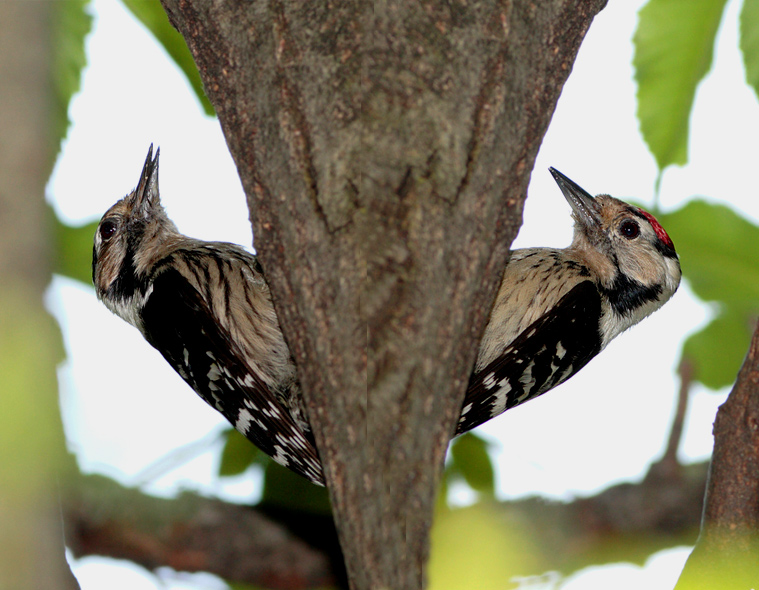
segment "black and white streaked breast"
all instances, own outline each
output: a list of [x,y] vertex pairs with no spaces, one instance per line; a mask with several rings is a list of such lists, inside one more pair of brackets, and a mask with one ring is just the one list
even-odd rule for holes
[[[317,450],[311,435],[299,428],[288,411],[279,402],[278,398],[244,361],[244,357],[231,336],[214,318],[212,310],[194,287],[175,269],[167,266],[154,278],[153,287],[142,310],[141,317],[145,338],[154,346],[189,385],[210,405],[220,412],[234,427],[274,460],[320,485],[325,483]],[[173,326],[174,330],[166,330],[165,326]]]
[[500,355],[487,365],[471,376],[456,431],[457,435],[468,431],[513,407],[544,393],[566,380],[582,368],[601,350],[599,324],[601,313],[601,297],[595,284],[588,280],[579,283],[563,296],[549,312],[535,321],[505,347]]

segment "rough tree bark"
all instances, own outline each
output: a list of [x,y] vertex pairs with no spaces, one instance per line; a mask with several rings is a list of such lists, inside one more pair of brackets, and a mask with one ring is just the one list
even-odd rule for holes
[[402,1],[344,2],[161,0],[171,22],[186,39],[220,121],[248,198],[256,246],[272,289],[283,328],[298,365],[309,415],[324,466],[349,576],[355,588],[422,588],[435,488],[486,317],[521,216],[522,205],[533,161],[583,36],[605,0],[406,2]]

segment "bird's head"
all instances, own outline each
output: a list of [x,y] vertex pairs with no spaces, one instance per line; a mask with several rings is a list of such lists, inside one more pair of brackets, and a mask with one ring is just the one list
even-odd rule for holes
[[617,312],[623,315],[632,315],[644,317],[662,305],[675,293],[681,278],[681,271],[678,257],[672,240],[653,215],[637,207],[608,195],[593,196],[557,170],[550,168],[551,173],[572,208],[575,222],[573,243],[569,248],[581,258],[600,280],[601,286],[610,296]]
[[[142,269],[147,268],[151,262],[150,258],[167,236],[178,234],[176,228],[166,215],[160,201],[158,186],[158,162],[160,150],[156,150],[155,159],[151,144],[136,188],[108,209],[101,219],[94,236],[92,267],[93,282],[99,298],[106,300],[120,294],[126,297],[134,292],[134,282]],[[155,243],[156,248],[150,248],[151,243]]]

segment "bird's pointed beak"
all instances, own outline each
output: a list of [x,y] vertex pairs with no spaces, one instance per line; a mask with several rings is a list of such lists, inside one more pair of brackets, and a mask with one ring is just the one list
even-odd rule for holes
[[157,203],[159,198],[158,187],[158,176],[160,148],[156,149],[155,158],[153,158],[153,145],[151,144],[141,173],[139,182],[133,194],[133,207],[138,208],[148,207],[152,203]]
[[575,219],[589,229],[594,228],[600,228],[602,221],[600,214],[600,208],[595,198],[573,181],[563,174],[551,166],[549,170],[557,183],[564,196],[572,208]]

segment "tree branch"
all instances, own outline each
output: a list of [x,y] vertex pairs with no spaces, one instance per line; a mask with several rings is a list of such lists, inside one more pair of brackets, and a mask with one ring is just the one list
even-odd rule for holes
[[[68,546],[76,556],[101,555],[130,560],[152,570],[165,565],[177,570],[211,572],[231,582],[245,583],[266,588],[296,590],[330,586],[347,587],[339,556],[331,554],[332,547],[324,542],[333,529],[325,521],[310,524],[311,537],[320,540],[319,546],[307,544],[282,524],[289,516],[281,511],[276,514],[237,504],[230,504],[184,492],[177,501],[148,496],[99,476],[83,476],[79,488],[63,506]],[[567,503],[531,498],[499,504],[506,522],[529,522],[523,542],[537,551],[518,576],[540,575],[546,571],[559,571],[567,575],[588,566],[621,561],[643,563],[654,551],[696,541],[707,468],[706,463],[683,468],[677,475],[665,479],[650,477],[637,484],[620,484],[591,497]],[[301,524],[308,517],[298,513],[294,517]]]
[[259,511],[241,505],[231,504],[186,492],[175,499],[163,499],[142,494],[139,490],[123,487],[114,481],[101,476],[89,475],[80,478],[65,499],[64,516],[67,545],[75,556],[100,555],[129,560],[151,570],[166,566],[176,570],[192,572],[205,571],[229,580],[277,590],[289,590],[335,586],[341,570],[333,566],[324,548],[313,548]]
[[679,465],[677,454],[679,448],[685,421],[690,395],[690,390],[693,383],[693,367],[691,362],[687,358],[682,360],[678,369],[680,380],[680,387],[678,393],[676,410],[670,430],[666,450],[658,464],[664,469],[677,469]]
[[697,545],[688,561],[677,586],[677,590],[736,588],[752,588],[759,582],[759,471],[759,326],[757,326],[746,358],[727,401],[720,407],[714,425],[715,444],[707,486],[701,532]]

